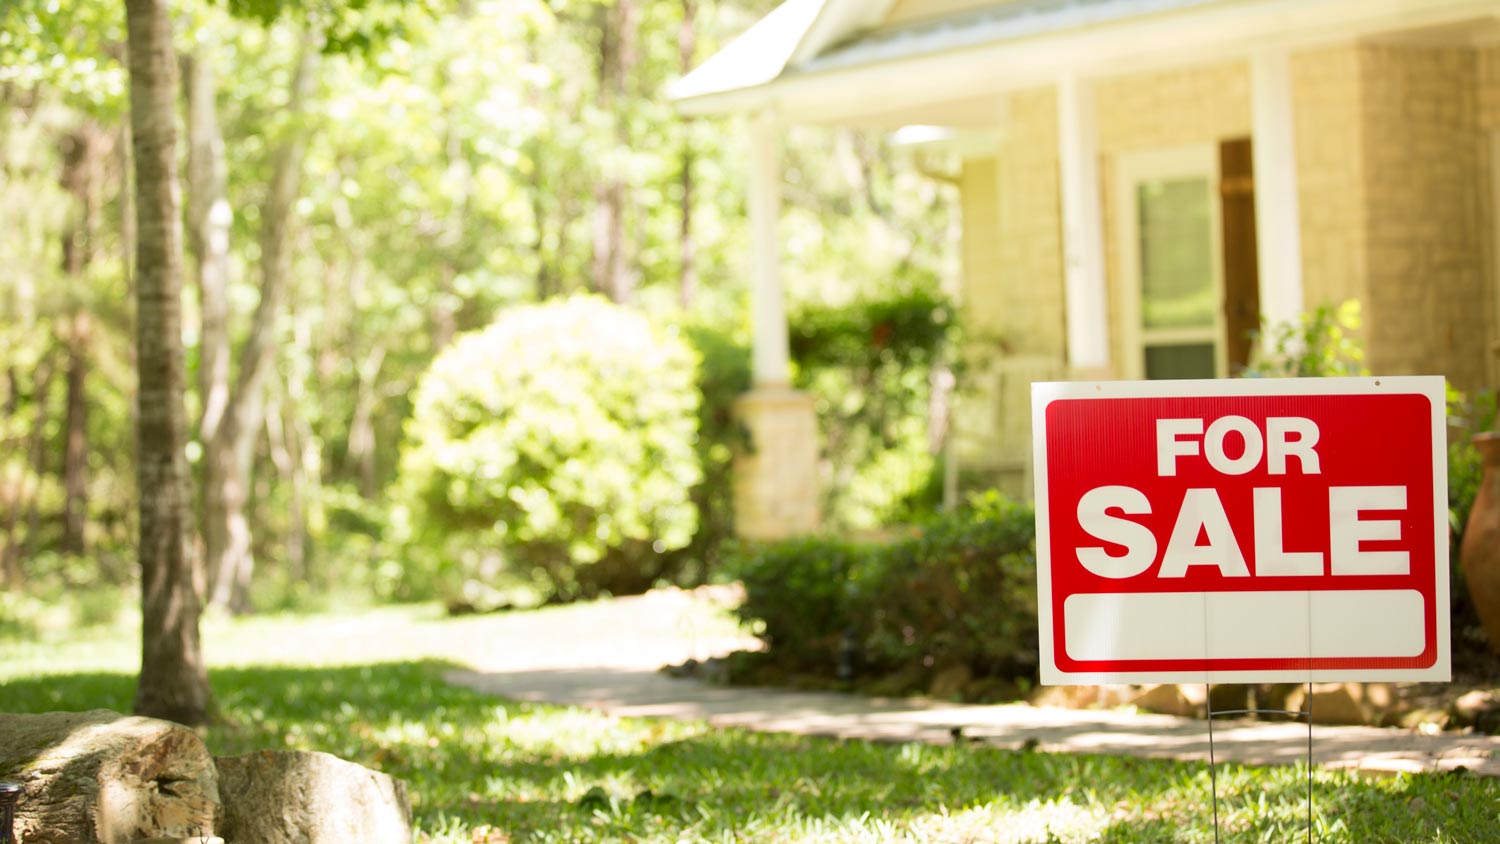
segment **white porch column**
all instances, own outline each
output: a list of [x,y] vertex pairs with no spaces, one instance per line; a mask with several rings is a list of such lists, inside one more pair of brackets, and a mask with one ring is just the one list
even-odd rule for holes
[[820,521],[819,441],[813,398],[791,388],[786,310],[781,276],[778,227],[781,199],[780,145],[774,116],[764,109],[749,116],[750,178],[748,189],[752,315],[752,389],[736,401],[735,412],[749,434],[748,447],[737,453],[734,464],[733,495],[736,534],[745,539],[770,540],[816,531]]
[[1296,320],[1304,309],[1299,205],[1289,61],[1286,48],[1264,48],[1251,55],[1252,110],[1252,143],[1261,320],[1268,325]]
[[1107,306],[1108,302],[1103,244],[1095,102],[1092,83],[1070,75],[1059,81],[1057,91],[1061,205],[1063,232],[1068,363],[1074,373],[1109,376],[1110,372],[1110,348]]
[[757,386],[786,386],[789,381],[788,333],[784,295],[780,274],[780,257],[778,228],[781,200],[780,144],[775,119],[768,109],[750,115],[750,178],[748,199],[750,228],[753,350],[752,361],[753,383]]

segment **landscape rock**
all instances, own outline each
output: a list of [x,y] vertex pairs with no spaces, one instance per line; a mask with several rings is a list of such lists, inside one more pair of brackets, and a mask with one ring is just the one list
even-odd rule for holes
[[406,787],[401,781],[326,753],[291,751],[263,751],[242,756],[215,758],[224,808],[218,832],[233,844],[412,844],[411,812]]
[[866,693],[875,697],[895,697],[904,696],[916,689],[921,689],[927,672],[919,666],[908,665],[868,683],[863,687]]
[[1072,709],[1099,708],[1112,708],[1128,704],[1137,696],[1139,687],[1127,685],[1112,685],[1080,686],[1052,686],[1042,687],[1029,698],[1032,704],[1038,706],[1049,706]]
[[966,684],[963,691],[964,700],[972,702],[989,703],[1019,700],[1022,696],[1021,689],[1014,680],[1002,677],[978,677]]
[[[1312,717],[1315,724],[1346,725],[1367,725],[1371,723],[1371,712],[1365,701],[1365,691],[1359,683],[1327,683],[1313,685],[1311,701]],[[1295,711],[1304,711],[1307,706],[1307,686],[1302,686],[1291,691],[1287,697],[1286,708]]]
[[1392,725],[1419,732],[1428,733],[1440,732],[1449,726],[1451,719],[1449,712],[1426,708],[1418,708],[1400,714]]
[[97,710],[82,713],[0,714],[0,778],[24,786],[16,807],[14,830],[23,844],[125,844],[143,839],[211,839],[220,802],[213,761],[199,736],[186,727],[166,721]]
[[973,678],[972,671],[965,665],[960,664],[943,669],[935,673],[928,687],[928,693],[933,698],[941,700],[951,700],[960,696],[964,688]]
[[[1249,685],[1241,684],[1215,684],[1209,688],[1208,698],[1212,705],[1212,710],[1217,713],[1256,708],[1252,699],[1252,689]],[[1245,718],[1245,713],[1228,717]]]
[[1292,693],[1300,689],[1306,692],[1305,684],[1289,683],[1276,683],[1274,684],[1260,684],[1255,687],[1256,704],[1258,709],[1277,711],[1293,711],[1294,707],[1288,706],[1288,700]]
[[1201,714],[1201,707],[1184,696],[1180,687],[1175,684],[1159,684],[1147,686],[1129,702],[1142,711],[1186,717],[1194,717]]
[[1468,692],[1456,699],[1449,707],[1449,712],[1454,723],[1459,726],[1472,727],[1478,732],[1489,733],[1500,731],[1500,690],[1477,689]]

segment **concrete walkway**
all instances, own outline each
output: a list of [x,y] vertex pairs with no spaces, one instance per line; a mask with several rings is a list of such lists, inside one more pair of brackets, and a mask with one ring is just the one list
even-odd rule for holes
[[[1011,748],[1032,747],[1040,751],[1101,753],[1184,760],[1207,760],[1210,753],[1205,721],[1110,710],[1075,710],[1015,704],[969,705],[906,699],[879,699],[836,693],[714,686],[695,680],[671,678],[656,670],[659,666],[719,654],[754,643],[735,636],[703,637],[681,619],[692,617],[697,596],[675,591],[609,602],[607,630],[566,632],[548,628],[539,613],[537,635],[516,640],[535,644],[447,676],[452,683],[517,700],[587,707],[620,716],[689,719],[754,730],[888,741],[952,742],[956,737]],[[1428,735],[1400,729],[1315,726],[1312,750],[1315,764],[1380,773],[1465,769],[1480,775],[1500,777],[1500,737],[1451,734]],[[1216,759],[1254,764],[1289,764],[1307,756],[1307,731],[1305,724],[1218,720],[1213,728]]]

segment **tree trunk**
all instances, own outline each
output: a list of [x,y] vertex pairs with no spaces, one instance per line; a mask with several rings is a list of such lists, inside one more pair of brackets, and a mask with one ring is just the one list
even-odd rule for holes
[[634,282],[628,267],[625,239],[626,183],[623,162],[619,160],[628,154],[630,146],[629,121],[624,113],[630,73],[635,63],[637,30],[639,17],[635,0],[616,0],[612,7],[600,7],[599,78],[599,104],[609,115],[613,130],[613,148],[604,165],[604,172],[596,188],[593,227],[594,254],[592,264],[592,273],[596,287],[612,301],[623,304],[632,301]]
[[307,538],[306,529],[306,507],[300,462],[300,454],[289,433],[286,418],[290,405],[279,393],[273,399],[265,416],[265,424],[269,455],[283,485],[289,492],[287,523],[285,538],[285,563],[291,577],[305,584],[308,574],[305,555]]
[[200,335],[198,381],[201,410],[199,437],[204,444],[212,439],[222,417],[229,397],[229,338],[228,333],[229,231],[233,216],[227,200],[227,168],[224,145],[216,108],[216,78],[210,57],[199,52],[184,58],[188,137],[188,243],[196,261],[200,302]]
[[[298,581],[309,585],[312,571],[308,555],[310,540],[308,528],[310,512],[317,508],[319,497],[317,489],[321,469],[318,443],[301,411],[309,405],[308,382],[311,367],[298,364],[291,367],[282,389],[272,391],[277,405],[267,414],[266,427],[273,462],[289,494],[287,527],[285,541],[287,571]],[[296,360],[312,361],[314,330],[311,319],[304,313],[297,316],[293,334]]]
[[[40,534],[42,490],[43,480],[48,473],[47,430],[51,415],[52,381],[57,366],[49,360],[45,365],[44,374],[39,374],[34,403],[34,415],[31,441],[30,462],[31,492],[27,506],[26,539],[22,547],[32,552],[41,547]],[[22,576],[18,559],[15,564],[17,576]]]
[[[696,300],[699,285],[696,262],[696,251],[692,227],[695,153],[692,134],[693,123],[684,120],[683,129],[683,148],[681,154],[681,219],[679,243],[680,268],[679,273],[679,303],[684,310],[691,309]],[[695,23],[698,0],[683,0],[683,15],[678,38],[680,68],[684,76],[693,69],[696,47]]]
[[[66,333],[68,359],[64,462],[64,499],[62,549],[65,553],[82,554],[85,550],[85,530],[87,519],[87,460],[88,456],[86,391],[92,332],[90,316],[81,304],[75,304]],[[107,152],[108,138],[93,123],[87,123],[67,138],[61,184],[74,197],[74,219],[63,234],[63,272],[80,290],[85,272],[92,259],[98,214],[97,185],[100,158]]]
[[355,403],[349,429],[345,465],[353,467],[357,472],[360,494],[367,499],[373,499],[378,492],[376,455],[376,437],[373,422],[374,411],[378,397],[379,375],[386,352],[384,344],[378,342],[358,368]]
[[25,844],[107,844],[158,838],[211,839],[220,802],[216,767],[201,739],[191,730],[162,720],[124,716],[102,709],[86,713],[0,714],[0,768],[24,788],[16,809],[14,830]]
[[122,123],[117,141],[118,172],[120,252],[119,257],[126,288],[127,298],[134,299],[136,293],[135,280],[136,268],[135,263],[137,246],[134,171],[134,145],[130,123]]
[[232,213],[227,201],[227,172],[224,144],[216,110],[216,75],[210,58],[203,49],[183,60],[188,133],[188,241],[197,266],[200,314],[198,384],[200,404],[198,435],[204,451],[198,500],[203,557],[209,584],[217,585],[220,568],[230,547],[248,547],[248,527],[222,514],[226,487],[225,468],[232,460],[217,435],[229,401],[229,374],[230,356],[228,327],[229,235]]
[[[212,439],[205,447],[205,546],[207,550],[211,602],[237,613],[249,611],[248,587],[254,568],[250,528],[245,509],[250,496],[256,440],[264,424],[266,382],[276,361],[275,326],[290,271],[289,226],[299,191],[307,128],[295,121],[273,150],[271,184],[261,212],[261,296],[252,320],[249,335],[241,351],[238,376]],[[304,36],[285,111],[296,119],[302,116],[314,86],[321,36],[310,29]]]
[[175,106],[176,74],[169,9],[165,0],[126,0],[132,137],[136,176],[136,307],[138,391],[137,436],[137,478],[139,501],[139,556],[142,584],[142,664],[135,704],[135,711],[188,724],[202,724],[208,717],[210,694],[199,638],[200,609],[195,568],[188,544],[188,477],[185,459],[184,360],[181,338],[182,233],[177,180]]
[[89,407],[86,392],[92,334],[91,320],[87,311],[80,309],[73,315],[67,340],[68,356],[67,387],[65,415],[64,486],[65,491],[61,548],[65,553],[82,555],[86,550],[85,532],[88,515],[88,448],[87,428]]

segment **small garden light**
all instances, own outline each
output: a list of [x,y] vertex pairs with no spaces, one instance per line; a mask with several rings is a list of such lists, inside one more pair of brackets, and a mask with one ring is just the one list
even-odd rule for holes
[[14,844],[14,831],[13,829],[15,804],[24,788],[20,784],[5,782],[0,782],[0,844]]
[[838,680],[845,682],[852,681],[858,673],[860,658],[859,643],[856,632],[852,627],[844,630],[840,637],[837,653],[836,676]]

